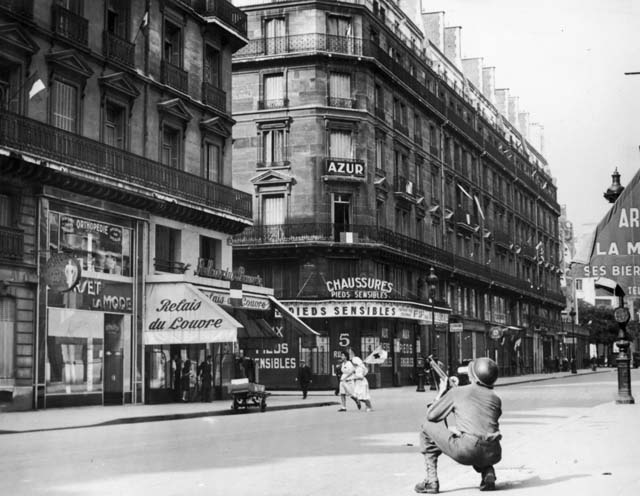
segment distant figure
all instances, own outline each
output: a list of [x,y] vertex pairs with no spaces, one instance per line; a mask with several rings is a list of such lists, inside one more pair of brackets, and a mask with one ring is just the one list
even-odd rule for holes
[[342,363],[339,359],[338,362],[334,365],[334,369],[337,381],[336,387],[334,393],[336,396],[339,395],[340,387],[340,380],[342,373],[342,369],[341,371],[342,365]]
[[178,354],[174,354],[174,355],[171,361],[172,382],[171,386],[173,391],[174,399],[176,401],[181,401],[181,362]]
[[312,381],[312,373],[310,367],[306,364],[305,360],[300,360],[300,365],[296,379],[299,384],[303,394],[303,399],[306,399],[309,387]]
[[204,402],[211,402],[211,396],[213,372],[212,356],[208,355],[203,363],[199,367],[199,374],[201,401]]
[[182,399],[183,402],[188,402],[191,400],[192,388],[192,384],[195,383],[195,375],[191,367],[191,362],[188,358],[183,365],[181,377]]

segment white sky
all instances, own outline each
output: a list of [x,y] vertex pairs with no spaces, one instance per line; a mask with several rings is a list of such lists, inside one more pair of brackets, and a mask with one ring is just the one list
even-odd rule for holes
[[511,96],[519,96],[519,110],[530,112],[530,121],[544,125],[544,152],[558,185],[558,203],[567,205],[567,215],[580,234],[583,224],[598,222],[610,207],[602,195],[611,183],[611,174],[617,166],[624,186],[628,183],[640,166],[640,75],[626,76],[625,72],[640,71],[640,0],[422,0],[423,12],[445,11],[445,26],[462,26],[462,58],[483,57],[485,66],[496,66],[496,88],[509,88]]

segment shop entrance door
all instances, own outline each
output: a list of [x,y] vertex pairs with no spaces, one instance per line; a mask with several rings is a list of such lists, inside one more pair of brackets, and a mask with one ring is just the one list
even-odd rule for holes
[[124,390],[123,385],[124,369],[123,371],[124,363],[123,357],[124,353],[123,344],[123,315],[111,314],[105,314],[104,333],[104,373],[103,377],[104,397],[104,404],[124,404]]

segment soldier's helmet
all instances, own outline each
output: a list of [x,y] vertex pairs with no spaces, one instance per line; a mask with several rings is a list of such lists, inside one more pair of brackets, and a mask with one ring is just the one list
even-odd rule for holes
[[489,358],[485,357],[480,357],[471,362],[468,367],[470,380],[472,381],[488,387],[492,387],[498,377],[499,373],[497,364]]

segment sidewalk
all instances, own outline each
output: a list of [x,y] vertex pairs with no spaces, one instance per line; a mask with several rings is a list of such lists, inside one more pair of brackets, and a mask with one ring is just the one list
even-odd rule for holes
[[[236,413],[231,410],[231,400],[222,400],[209,403],[174,403],[155,405],[136,405],[96,406],[61,408],[21,412],[9,412],[0,414],[0,435],[6,434],[78,428],[120,424],[174,420],[221,415],[238,415],[260,413],[259,408],[255,407]],[[307,399],[303,400],[299,391],[270,391],[270,395],[267,399],[267,411],[318,407],[339,405],[339,398],[334,395],[332,391],[311,391]],[[575,375],[567,372],[547,374],[538,374],[500,378],[496,387],[555,379]],[[395,395],[399,393],[415,391],[415,386],[407,386],[399,388],[376,389],[376,395]],[[590,369],[580,369],[577,375],[594,374]],[[599,369],[596,373],[612,372],[616,369]]]

